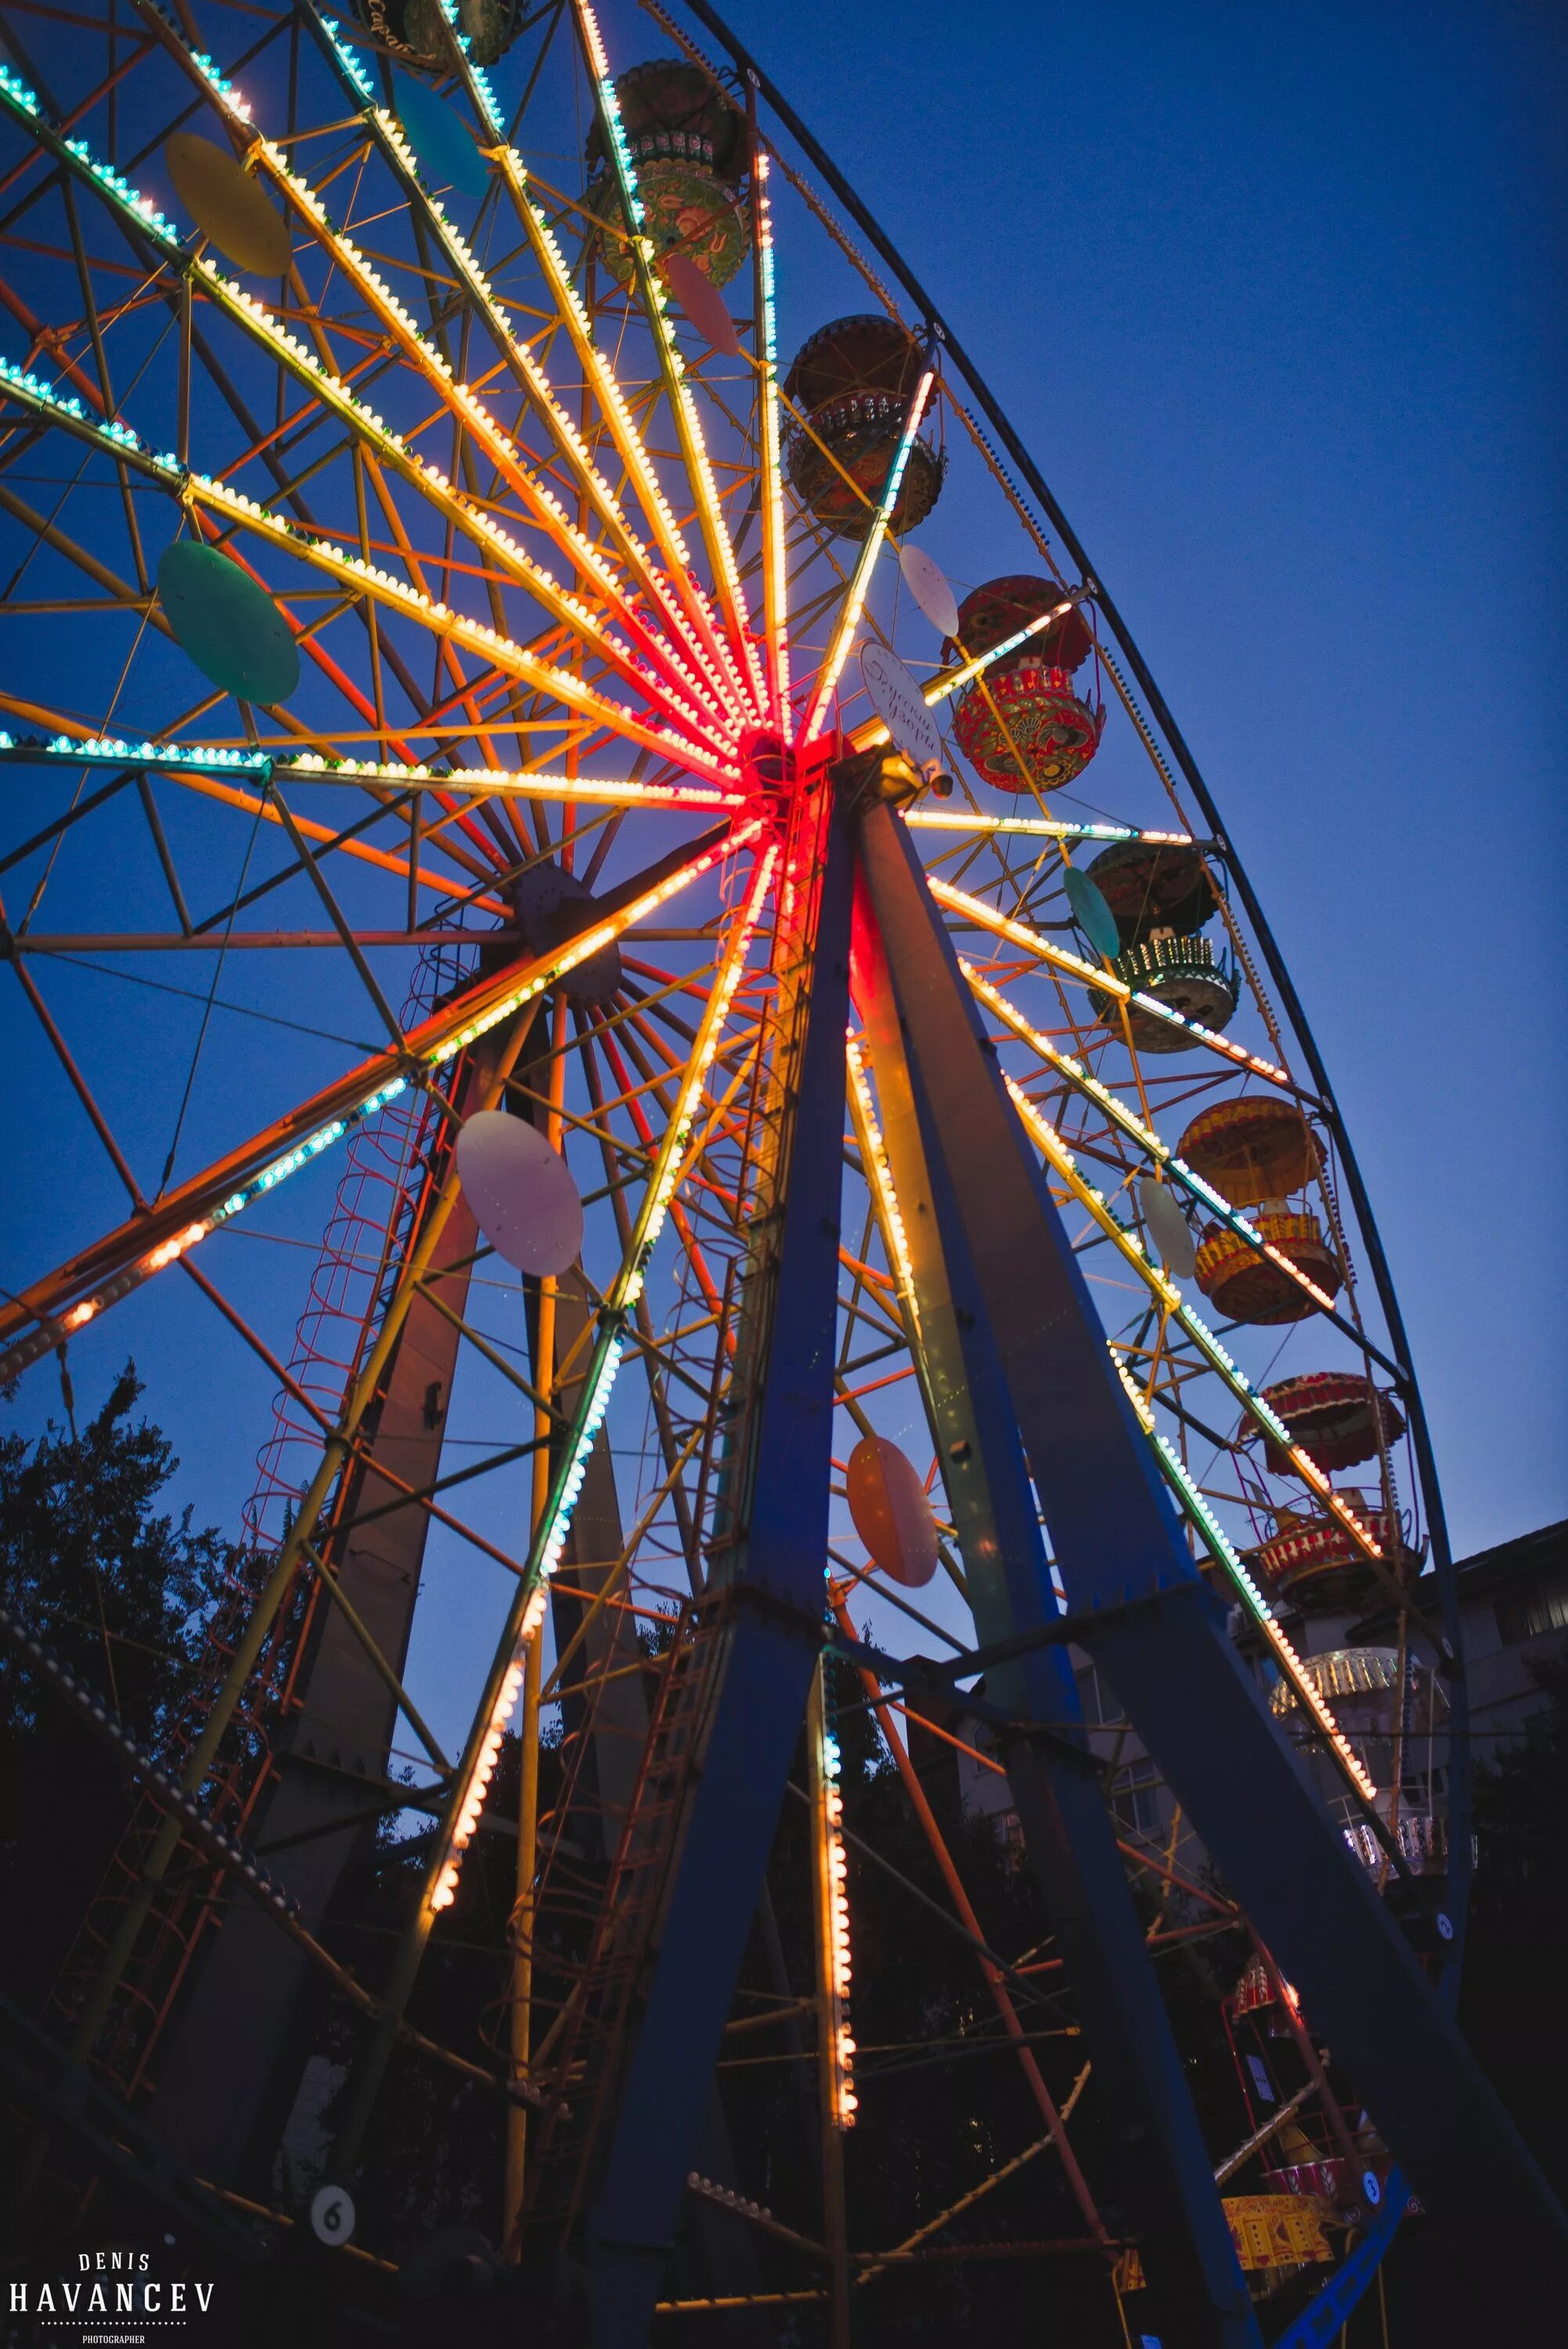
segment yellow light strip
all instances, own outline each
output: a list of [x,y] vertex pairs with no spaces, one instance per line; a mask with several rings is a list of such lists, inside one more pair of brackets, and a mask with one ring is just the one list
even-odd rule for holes
[[[984,654],[978,655],[929,680],[921,689],[927,706],[932,708],[1073,609],[1082,598],[1076,595],[1067,598]],[[889,739],[888,731],[882,720],[873,719],[855,729],[850,738],[851,747],[858,750],[876,747]]]
[[851,1030],[846,1045],[851,1117],[880,1228],[892,1265],[902,1299],[907,1307],[914,1331],[919,1333],[919,1312],[906,1233],[859,1041]]
[[[572,590],[534,560],[506,529],[466,498],[434,462],[419,458],[385,420],[320,363],[304,343],[237,282],[223,275],[209,254],[194,264],[198,279],[210,298],[283,364],[315,398],[336,414],[376,455],[485,553],[499,570],[525,588],[555,619],[583,638],[603,660],[647,698],[668,695],[675,713],[717,748],[723,745],[725,719],[713,690],[655,631],[638,618],[611,563],[563,515],[544,512],[534,498],[535,519],[576,565],[587,571],[599,595],[637,642],[626,644]],[[652,694],[649,672],[638,658],[639,651],[664,673]]]
[[1138,1386],[1112,1350],[1121,1383],[1145,1433],[1150,1438],[1169,1483],[1194,1521],[1212,1557],[1232,1580],[1274,1650],[1283,1673],[1326,1739],[1333,1759],[1369,1807],[1376,1805],[1378,1791],[1326,1702],[1313,1683],[1301,1659],[1256,1583],[1253,1579],[1167,1439],[1155,1430],[1152,1415]]
[[1092,964],[1065,948],[1054,945],[1028,926],[997,912],[985,902],[928,873],[925,878],[934,898],[949,909],[963,915],[987,931],[1120,1002],[1130,1003],[1187,1034],[1209,1049],[1288,1091],[1295,1091],[1286,1071],[1130,987],[1113,971]]
[[690,552],[610,364],[599,349],[588,316],[543,210],[531,200],[524,163],[512,148],[503,146],[496,154],[502,178],[605,423],[613,443],[632,481],[670,574],[686,602],[652,565],[640,540],[630,540],[631,553],[668,626],[680,635],[738,726],[750,722],[752,712],[742,676],[692,573]]
[[[58,1331],[73,1334],[336,1143],[360,1118],[374,1114],[404,1091],[409,1080],[397,1065],[417,1066],[413,1057],[386,1053],[375,1064],[379,1079],[314,1133],[244,1178],[226,1198],[77,1299],[55,1322],[46,1318],[29,1337],[12,1344],[0,1357],[0,1381],[16,1375],[58,1344]],[[758,842],[765,827],[754,817],[584,933],[580,934],[465,1024],[418,1048],[418,1061],[435,1070],[559,983],[560,979],[739,850]],[[758,860],[765,888],[778,853],[769,845]],[[588,1389],[590,1399],[608,1393],[603,1363]],[[180,777],[192,787],[224,790],[199,777]],[[650,1228],[655,1238],[665,1213],[662,1203]],[[761,903],[756,884],[748,901],[748,913]],[[738,972],[725,998],[726,1009],[738,982]],[[674,1147],[672,1128],[665,1152]]]
[[643,1293],[647,1264],[685,1170],[683,1155],[696,1122],[703,1091],[739,984],[766,900],[778,871],[781,850],[775,841],[759,856],[750,888],[717,984],[700,1021],[686,1074],[634,1239],[631,1266],[610,1294],[617,1308],[630,1309]]
[[1188,846],[1193,844],[1191,834],[1148,830],[1113,823],[1076,823],[1040,817],[995,816],[971,812],[910,809],[901,811],[904,822],[913,828],[965,834],[1034,836],[1069,842],[1137,843],[1146,844]]
[[958,967],[972,988],[1009,1030],[1081,1092],[1095,1101],[1114,1123],[1156,1161],[1170,1167],[1179,1182],[1213,1211],[1239,1237],[1276,1263],[1323,1310],[1333,1311],[1333,1299],[1257,1231],[1253,1225],[1202,1178],[1195,1174],[1131,1109],[1072,1056],[1061,1052],[1045,1034],[1036,1029],[1000,990],[961,955]]
[[884,542],[904,472],[935,378],[935,369],[927,364],[915,388],[888,476],[850,580],[829,657],[819,673],[800,735],[801,744],[810,743],[820,730],[861,617],[874,564]]
[[223,516],[303,561],[358,595],[364,595],[446,636],[488,664],[548,694],[597,724],[683,767],[734,781],[739,780],[739,767],[677,734],[668,720],[661,730],[603,695],[571,672],[540,658],[486,624],[469,618],[399,581],[387,571],[278,516],[244,493],[203,476],[188,476],[181,489],[192,503]]
[[833,2129],[845,2132],[855,2125],[859,2101],[854,2087],[855,2042],[851,2033],[849,2003],[852,1971],[851,1928],[847,1889],[848,1861],[844,1840],[841,1751],[833,1728],[829,1724],[826,1690],[820,1688],[810,1713],[817,1734],[813,1757],[815,1856],[819,1881],[817,1910],[826,1946],[820,1954],[826,2013],[821,2021],[828,2036],[823,2070],[829,2119]]
[[759,312],[757,334],[760,353],[758,396],[761,429],[759,435],[761,527],[763,541],[764,622],[769,676],[777,723],[787,735],[789,730],[790,671],[788,629],[788,572],[781,471],[775,274],[771,206],[769,191],[769,160],[759,140],[754,140],[752,157],[757,280]]
[[[738,723],[746,718],[745,694],[686,572],[690,558],[613,374],[592,344],[592,331],[552,233],[528,194],[526,166],[501,137],[488,81],[455,36],[450,47],[491,150],[570,332],[579,325],[593,357],[579,350],[624,462],[635,481],[672,576],[662,574],[631,526],[616,492],[594,463],[586,442],[491,286],[490,280],[439,199],[428,195],[399,122],[377,101],[375,86],[354,48],[311,2],[317,26],[346,87],[361,105],[365,120],[390,164],[425,212],[451,266],[546,425],[604,527],[670,628]],[[683,587],[688,591],[691,611],[680,600]]]
[[767,715],[767,689],[751,630],[745,595],[682,354],[675,337],[652,241],[644,232],[644,212],[634,165],[620,119],[618,97],[594,12],[587,0],[574,0],[574,10],[595,77],[609,158],[620,185],[645,310],[659,357],[687,479],[692,489],[733,656],[748,679],[758,717]]
[[1330,1486],[1327,1477],[1309,1454],[1292,1440],[1288,1430],[1262,1395],[1256,1392],[1214,1333],[1186,1301],[1180,1288],[1145,1255],[1140,1237],[1124,1226],[1112,1213],[1102,1192],[1081,1176],[1073,1155],[1052,1124],[1008,1075],[1006,1085],[1031,1133],[1079,1202],[1225,1381],[1247,1417],[1288,1455],[1298,1474],[1318,1493],[1367,1558],[1380,1563],[1385,1552],[1359,1516]]
[[291,758],[282,754],[273,759],[273,780],[358,785],[369,781],[401,789],[486,797],[517,797],[558,802],[672,809],[739,809],[746,804],[743,794],[694,781],[674,785],[586,776],[568,777],[538,771],[498,771],[458,768],[435,773],[426,765],[409,766],[347,758],[328,760],[315,752]]
[[[475,393],[454,379],[451,368],[396,295],[351,239],[335,229],[319,197],[275,144],[253,130],[250,106],[206,58],[183,49],[186,61],[236,128],[252,138],[251,153],[310,232],[333,256],[356,291],[447,406],[477,439],[513,492],[562,548],[594,577],[611,580],[603,554],[572,521],[557,494],[533,474],[521,451]],[[465,283],[486,305],[486,315],[500,340],[527,377],[590,501],[662,605],[677,610],[668,590],[652,571],[609,485],[593,465],[581,435],[555,398],[546,378],[488,294],[476,292],[482,276],[467,248],[452,243],[457,232],[431,202],[431,223]],[[413,158],[394,119],[384,115],[376,125],[377,137],[413,171]]]
[[[457,1774],[457,1791],[433,1847],[416,1930],[427,1933],[435,1917],[455,1899],[464,1851],[475,1830],[503,1733],[515,1704],[526,1652],[544,1618],[548,1584],[562,1557],[592,1441],[605,1416],[623,1351],[625,1320],[643,1291],[646,1269],[686,1164],[702,1147],[691,1138],[703,1092],[778,864],[779,846],[769,843],[758,857],[743,910],[736,923],[717,986],[708,999],[675,1113],[665,1133],[622,1263],[604,1300],[576,1415],[525,1566],[514,1606],[516,1619],[504,1635],[475,1724]],[[593,953],[616,933],[607,925],[573,945]],[[727,847],[761,835],[761,821],[754,819]],[[489,1019],[455,1041],[454,1050],[495,1022]]]
[[566,670],[545,662],[484,623],[472,620],[392,576],[390,573],[277,515],[232,486],[187,471],[172,455],[154,455],[119,420],[104,426],[84,415],[79,401],[67,406],[31,379],[14,383],[0,362],[0,389],[81,439],[129,462],[182,502],[222,515],[287,550],[358,595],[367,595],[462,644],[485,661],[550,693],[591,719],[676,765],[736,782],[741,772],[721,740],[719,755],[679,734],[671,719],[658,731]]

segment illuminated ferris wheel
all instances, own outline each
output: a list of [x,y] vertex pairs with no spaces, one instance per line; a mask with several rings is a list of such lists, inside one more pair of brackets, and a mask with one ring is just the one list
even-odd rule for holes
[[[1338,2333],[1409,2209],[1492,2259],[1522,2299],[1559,2271],[1550,2204],[1449,2020],[1470,1862],[1461,1671],[1434,1470],[1396,1302],[1341,1118],[1282,960],[1171,715],[1034,463],[914,279],[780,97],[704,5],[600,21],[583,0],[355,0],[355,8],[95,5],[6,26],[0,481],[14,659],[1,691],[7,953],[59,1090],[126,1197],[96,1216],[97,1177],[46,1203],[44,1255],[8,1270],[0,1372],[164,1364],[149,1401],[198,1449],[255,1398],[258,1469],[201,1669],[150,1751],[7,1610],[4,1636],[130,1770],[132,1816],[43,2025],[104,2098],[98,2132],[33,2164],[33,2192],[57,2213],[155,2140],[193,2227],[245,2227],[256,2257],[309,2222],[366,2292],[419,2260],[382,2220],[378,2116],[408,2076],[492,2100],[500,2133],[484,2259],[568,2275],[561,2337],[620,2344],[684,2313],[797,2304],[841,2349],[918,2261],[1032,2254],[1088,2340],[1315,2344]],[[834,1710],[853,1697],[927,1840],[988,2033],[1013,2047],[1037,2132],[934,2206],[913,2164],[899,2241],[864,2239],[856,2187],[891,2052],[856,2044],[858,1838]],[[820,2127],[816,2170],[765,2208],[703,2146],[726,2034],[792,2018]],[[1056,1954],[992,1948],[911,1752],[941,1748],[1037,1878]],[[810,1980],[742,1980],[791,1785],[805,1813]],[[469,2044],[423,2027],[428,1968],[484,1938],[478,1881],[496,1835],[516,1863]],[[1205,2031],[1231,2065],[1201,2126],[1161,1969],[1212,1934]],[[768,2257],[732,2290],[672,2282],[668,2249],[700,2204]],[[415,1816],[383,1940],[346,1934],[343,1904],[379,1820]],[[455,1738],[416,1684],[436,1612],[475,1661]],[[130,1056],[170,1094],[167,1163],[122,1140]],[[974,2206],[1037,2154],[1013,2233],[974,2234]],[[303,2155],[301,2084],[325,2063],[335,2089]],[[438,2127],[421,2193],[444,2222]]]

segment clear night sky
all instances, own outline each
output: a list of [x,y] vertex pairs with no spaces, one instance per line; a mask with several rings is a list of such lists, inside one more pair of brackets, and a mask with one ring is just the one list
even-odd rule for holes
[[1560,1351],[1564,1282],[1564,481],[1563,110],[1568,20],[1548,5],[1254,6],[1119,0],[1094,8],[861,8],[802,0],[786,10],[732,0],[727,16],[899,243],[1020,428],[1161,680],[1269,911],[1326,1057],[1373,1194],[1430,1411],[1460,1556],[1568,1510]]
[[[1568,35],[1555,8],[1501,5],[1266,9],[1118,0],[1094,10],[777,7],[730,0],[732,20],[905,250],[1027,439],[1161,681],[1264,897],[1328,1060],[1373,1192],[1431,1412],[1456,1547],[1460,1556],[1568,1511],[1560,1361],[1563,1294],[1563,756],[1562,122]],[[14,1134],[7,1278],[27,1278],[59,1255],[58,1185],[68,1175],[73,1240],[119,1219],[120,1196],[12,988],[7,1010],[17,1096],[38,1105]],[[267,1384],[180,1283],[164,1301],[199,1434],[179,1424],[181,1496],[232,1527],[264,1427]],[[182,1050],[154,1063],[129,1027],[100,1035],[94,1078],[144,1173],[156,1177],[186,1072]],[[242,1059],[265,1035],[242,1020],[224,1026],[183,1137],[188,1166],[256,1123]],[[89,1404],[131,1345],[153,1371],[151,1322],[131,1309],[77,1350]],[[781,343],[788,353],[832,311],[787,250],[781,256]],[[218,1269],[241,1305],[275,1273],[278,1250],[233,1242]],[[661,46],[645,19],[621,0],[603,12],[618,64]],[[316,1025],[366,1037],[363,1007],[325,980],[303,1008]],[[344,1065],[340,1047],[298,1043],[290,1099]],[[283,1213],[309,1262],[324,1200],[300,1195]],[[99,1002],[108,981],[49,974],[66,1012]],[[454,1690],[464,1675],[449,1624],[431,1661]],[[25,1424],[58,1403],[47,1372],[21,1400]],[[939,511],[934,551],[962,541],[964,516]]]

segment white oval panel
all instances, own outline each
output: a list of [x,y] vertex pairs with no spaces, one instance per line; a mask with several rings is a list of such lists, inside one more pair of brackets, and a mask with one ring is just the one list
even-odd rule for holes
[[956,639],[958,629],[958,605],[948,579],[934,558],[912,542],[906,540],[898,547],[898,558],[903,579],[920,609],[944,638]]
[[462,1189],[484,1237],[504,1260],[527,1275],[541,1277],[562,1274],[576,1259],[582,1246],[583,1221],[581,1195],[565,1161],[529,1122],[499,1111],[477,1112],[465,1120],[455,1148]]
[[1167,1270],[1178,1279],[1191,1278],[1196,1265],[1196,1246],[1191,1231],[1170,1188],[1146,1174],[1138,1178],[1136,1186],[1140,1205],[1150,1240]]

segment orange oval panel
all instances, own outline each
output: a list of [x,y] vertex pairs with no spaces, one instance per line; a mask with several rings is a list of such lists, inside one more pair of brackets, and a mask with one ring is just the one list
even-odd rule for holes
[[243,171],[232,155],[195,134],[182,132],[172,135],[165,143],[164,157],[175,191],[201,231],[238,267],[263,276],[281,275],[290,264],[291,243],[287,225],[267,200],[257,181]]
[[921,1478],[907,1456],[887,1438],[864,1436],[850,1454],[847,1481],[849,1507],[855,1529],[877,1568],[905,1588],[920,1588],[933,1578],[939,1557],[937,1527]]

